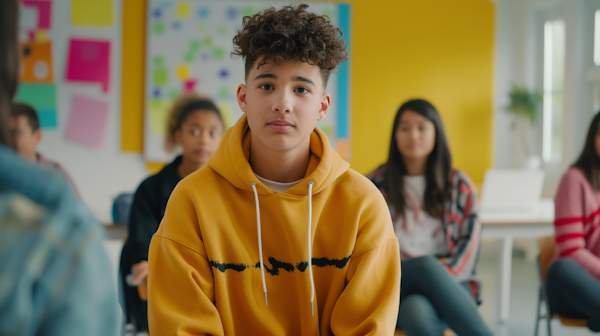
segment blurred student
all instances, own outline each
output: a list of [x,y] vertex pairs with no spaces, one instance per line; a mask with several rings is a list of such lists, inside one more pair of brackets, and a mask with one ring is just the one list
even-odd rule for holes
[[400,306],[397,327],[403,329],[410,336],[442,335],[447,326],[459,335],[493,335],[477,311],[481,285],[475,275],[475,268],[480,246],[481,224],[477,217],[477,193],[469,177],[462,171],[452,168],[450,152],[441,118],[435,107],[425,100],[410,100],[399,108],[393,124],[388,161],[368,176],[382,192],[390,209],[395,233],[400,247],[401,265],[403,272],[400,295]]
[[[123,277],[133,272],[132,281],[134,285],[145,283],[148,272],[148,251],[152,235],[156,232],[163,217],[168,200],[177,183],[184,177],[206,165],[211,155],[217,150],[225,128],[221,113],[212,101],[194,96],[183,96],[174,102],[170,112],[167,124],[167,137],[166,142],[169,148],[178,144],[182,149],[182,154],[158,173],[142,182],[135,194],[128,226],[129,233],[127,241],[124,246],[121,259],[121,270]],[[141,299],[136,288],[125,284],[124,288],[126,307],[129,316],[135,319],[136,329],[141,330],[148,330],[147,309],[147,302]]]
[[330,72],[348,56],[339,30],[331,21],[308,10],[306,3],[277,10],[272,8],[243,19],[243,27],[234,38],[235,54],[245,59],[245,84],[240,84],[237,91],[238,104],[244,113],[237,123],[225,133],[222,144],[206,166],[179,183],[169,201],[163,221],[151,244],[148,287],[150,332],[152,336],[169,335],[389,335],[393,333],[399,297],[400,266],[397,244],[383,197],[367,179],[354,171],[332,148],[325,134],[316,127],[317,121],[325,118],[329,110],[331,97],[325,90]]
[[555,199],[555,232],[556,248],[553,262],[549,268],[546,281],[546,289],[551,311],[567,317],[588,319],[588,328],[595,332],[600,332],[600,175],[600,111],[593,119],[589,128],[582,153],[572,166],[562,177]]
[[65,170],[58,163],[48,160],[38,153],[36,149],[42,138],[42,132],[40,128],[39,119],[35,109],[27,104],[15,102],[12,106],[10,122],[11,128],[14,138],[14,142],[15,148],[20,155],[42,167],[53,169],[59,172],[66,180],[77,195],[79,194],[73,180]]
[[102,244],[102,228],[75,196],[64,180],[56,172],[38,167],[22,157],[7,146],[14,143],[8,127],[12,100],[16,91],[18,71],[17,40],[17,0],[1,0],[0,6],[0,335],[45,336],[71,336],[88,335],[95,336],[116,335],[118,331],[118,304],[110,262]]

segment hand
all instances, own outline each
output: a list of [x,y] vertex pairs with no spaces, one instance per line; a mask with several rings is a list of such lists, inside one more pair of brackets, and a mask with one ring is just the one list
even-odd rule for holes
[[148,274],[148,261],[140,261],[142,262],[133,265],[132,268],[134,274],[133,281],[132,281],[135,286],[139,285],[147,278]]

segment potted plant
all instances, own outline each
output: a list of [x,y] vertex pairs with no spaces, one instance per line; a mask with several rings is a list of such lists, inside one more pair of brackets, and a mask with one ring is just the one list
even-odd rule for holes
[[532,151],[532,131],[541,112],[542,100],[542,95],[536,91],[530,91],[524,86],[513,84],[509,93],[510,104],[504,110],[512,116],[511,128],[516,131],[521,140],[523,147],[522,147],[525,160],[524,164],[525,168],[537,169],[541,166],[541,158]]

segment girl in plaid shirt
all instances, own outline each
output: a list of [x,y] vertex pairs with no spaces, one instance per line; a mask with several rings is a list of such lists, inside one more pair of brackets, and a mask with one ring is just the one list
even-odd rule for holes
[[477,216],[477,193],[469,177],[463,171],[452,169],[450,152],[441,119],[435,107],[425,100],[411,100],[401,106],[395,118],[388,161],[368,176],[380,190],[388,203],[400,249],[402,271],[400,309],[397,326],[404,329],[407,335],[441,335],[448,326],[459,335],[493,335],[477,311],[477,305],[480,301],[480,283],[475,274],[475,267],[480,248],[481,224]]

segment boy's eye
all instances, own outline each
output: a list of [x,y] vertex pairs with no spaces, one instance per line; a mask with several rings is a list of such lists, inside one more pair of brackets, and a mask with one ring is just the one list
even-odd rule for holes
[[200,130],[196,129],[195,129],[191,131],[191,134],[194,136],[200,136],[200,132],[201,134]]
[[273,88],[273,86],[269,84],[263,84],[258,87],[264,90],[272,90]]
[[302,94],[311,92],[306,88],[298,88],[295,90],[299,93],[303,93]]
[[214,138],[215,136],[216,138],[216,132],[212,131],[211,133],[210,131],[210,136]]

